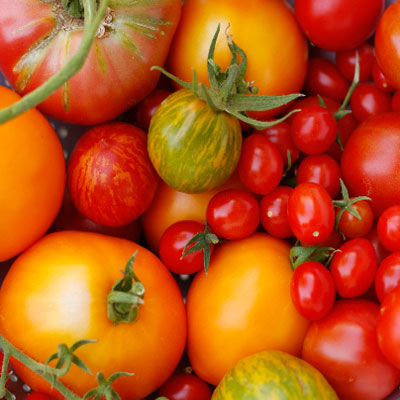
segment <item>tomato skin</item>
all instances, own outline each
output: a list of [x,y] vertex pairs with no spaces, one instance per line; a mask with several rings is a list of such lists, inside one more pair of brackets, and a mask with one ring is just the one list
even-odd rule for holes
[[372,77],[375,84],[378,88],[386,92],[391,92],[395,90],[395,89],[391,84],[388,79],[384,74],[379,66],[379,65],[375,59],[372,70]]
[[374,248],[377,256],[378,264],[378,266],[389,253],[383,246],[379,239],[377,231],[377,227],[375,223],[365,237],[367,239],[370,241]]
[[[228,28],[228,33],[232,34],[234,42],[245,51],[248,59],[248,65],[245,80],[249,82],[254,81],[260,95],[279,95],[299,92],[302,88],[306,72],[308,59],[308,47],[303,34],[297,24],[292,11],[286,3],[279,0],[249,0],[245,2],[238,0],[233,0],[228,3],[224,0],[205,1],[201,0],[187,0],[183,5],[181,18],[170,49],[167,65],[170,72],[182,79],[188,81],[192,81],[192,69],[196,69],[198,81],[208,85],[207,61],[209,48],[212,39],[219,23],[223,33]],[[220,33],[215,50],[215,61],[224,70],[229,66],[231,58],[230,52],[226,43],[226,36]],[[249,112],[253,116],[260,118],[267,118],[278,114],[280,110],[260,112]]]
[[375,287],[376,293],[380,303],[384,303],[383,302],[386,296],[400,285],[400,252],[394,252],[385,257],[379,265],[376,275],[375,282]]
[[45,393],[35,392],[31,392],[26,396],[25,400],[52,400],[52,397]]
[[[6,123],[0,125],[0,147],[1,151],[0,164],[0,207],[1,211],[0,224],[0,262],[9,259],[17,255],[41,237],[47,231],[54,220],[61,205],[65,183],[65,162],[63,149],[56,133],[50,124],[40,112],[35,109],[30,110]],[[0,86],[0,109],[10,105],[20,99],[18,95],[6,87]]]
[[[113,385],[122,398],[139,400],[158,388],[174,370],[182,356],[186,339],[186,321],[184,303],[178,286],[166,268],[156,256],[141,246],[131,241],[93,233],[72,231],[65,231],[48,234],[16,259],[2,284],[0,295],[0,309],[5,318],[0,325],[0,332],[17,347],[33,358],[45,362],[61,342],[69,345],[83,338],[98,339],[97,343],[88,345],[79,349],[76,356],[81,357],[94,375],[84,374],[75,366],[61,379],[69,388],[81,396],[97,384],[96,372],[101,371],[107,377],[116,371],[128,371],[136,373],[131,377],[126,377],[116,380]],[[135,250],[139,250],[134,265],[134,271],[145,287],[144,303],[140,307],[136,322],[115,325],[107,317],[107,296],[112,286],[121,276],[121,271]],[[51,392],[50,385],[36,374],[13,360],[13,366],[20,378],[34,390],[56,395],[55,391]],[[12,312],[17,306],[19,313]]]
[[[155,87],[160,74],[156,71],[150,71],[151,66],[164,64],[172,38],[179,20],[181,9],[181,0],[154,1],[151,6],[138,8],[134,6],[115,3],[110,4],[113,28],[110,33],[101,38],[95,38],[94,43],[82,68],[64,85],[38,106],[41,111],[57,119],[83,125],[92,125],[111,120],[147,96]],[[1,54],[0,67],[5,76],[19,94],[29,93],[57,72],[77,50],[82,40],[83,29],[77,20],[71,22],[65,15],[57,16],[62,8],[38,1],[24,0],[9,6],[7,0],[1,0],[0,6],[4,11],[0,18],[0,50]],[[142,27],[143,16],[154,19],[151,24],[153,29],[144,29],[144,35],[134,27]],[[67,29],[62,29],[62,20],[70,22]],[[128,17],[130,26],[126,22]]]
[[400,251],[400,205],[394,205],[387,208],[381,215],[378,220],[377,227],[378,236],[380,241],[385,248],[390,252]]
[[325,376],[336,392],[341,400],[376,400],[383,399],[395,389],[400,379],[400,372],[387,361],[379,348],[376,334],[379,306],[371,301],[360,299],[352,299],[350,300],[337,300],[331,312],[324,318],[313,323],[308,331],[304,341],[302,358],[313,365]]
[[69,192],[75,206],[81,213],[97,223],[108,226],[120,226],[130,223],[140,217],[149,206],[154,196],[159,180],[147,154],[146,142],[147,138],[144,132],[131,124],[120,122],[112,122],[92,127],[82,136],[75,145],[69,159],[67,171],[67,181]]
[[350,50],[360,45],[368,39],[374,32],[385,6],[385,0],[371,0],[367,2],[360,0],[349,1],[345,0],[327,0],[322,3],[317,0],[296,0],[295,5],[295,15],[303,31],[313,44],[325,50],[337,51]]
[[[289,261],[289,246],[285,241],[274,238],[264,233],[255,233],[246,238],[225,242],[215,249],[207,276],[203,271],[197,274],[191,284],[187,295],[188,337],[187,348],[190,362],[196,374],[204,380],[214,385],[218,384],[223,376],[239,359],[264,349],[276,349],[299,355],[305,333],[309,324],[307,320],[300,316],[293,306],[290,296],[290,282],[293,273]],[[275,321],[272,327],[271,321]]]
[[159,396],[164,396],[171,400],[210,400],[212,396],[212,392],[209,385],[198,377],[192,374],[186,373],[179,373],[171,376],[166,383],[163,384],[159,390]]

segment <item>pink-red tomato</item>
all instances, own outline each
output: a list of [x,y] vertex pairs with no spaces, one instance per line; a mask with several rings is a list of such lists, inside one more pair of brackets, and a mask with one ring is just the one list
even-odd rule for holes
[[139,218],[149,206],[154,196],[159,182],[159,178],[152,165],[147,153],[147,139],[145,133],[140,129],[130,124],[121,122],[112,122],[93,127],[82,136],[75,145],[69,159],[67,171],[67,181],[69,192],[75,206],[81,213],[97,223],[108,226],[118,226],[127,224]]
[[387,208],[380,216],[378,220],[377,226],[378,236],[380,241],[385,248],[390,252],[400,251],[400,204],[396,204]]
[[378,268],[375,279],[375,288],[378,299],[382,303],[387,295],[393,290],[400,286],[400,252],[394,252],[383,259]]
[[158,392],[158,396],[163,396],[170,400],[210,400],[212,396],[212,392],[210,386],[204,381],[195,375],[187,373],[178,373],[171,376],[160,388]]
[[308,331],[304,341],[302,358],[314,366],[325,376],[336,392],[341,400],[382,400],[395,389],[400,379],[400,371],[389,363],[379,348],[376,334],[379,306],[371,301],[360,299],[352,299],[350,300],[337,300],[332,310],[326,317],[313,323]]

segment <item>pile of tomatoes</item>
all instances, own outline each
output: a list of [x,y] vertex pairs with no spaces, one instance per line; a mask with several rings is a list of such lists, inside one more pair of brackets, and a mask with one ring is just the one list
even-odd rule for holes
[[[44,363],[61,343],[69,347],[84,339],[96,340],[75,350],[85,367],[75,358],[67,374],[59,378],[64,386],[80,397],[117,372],[125,372],[111,383],[122,399],[210,400],[224,376],[248,356],[272,349],[300,358],[315,367],[342,400],[400,399],[400,192],[400,54],[397,39],[400,23],[400,1],[367,0],[184,0],[143,1],[109,0],[105,16],[82,69],[36,107],[0,125],[0,260],[2,283],[0,290],[0,334],[33,360]],[[78,2],[22,0],[12,3],[0,0],[0,69],[8,84],[0,87],[0,111],[47,82],[76,52],[83,36],[83,15],[71,16],[64,5]],[[59,399],[64,396],[13,354],[11,365],[17,375],[33,389],[29,400]],[[247,396],[264,384],[253,365],[246,364],[218,393],[219,398],[239,398],[239,379],[249,382]],[[246,99],[252,95],[271,105],[265,109]],[[274,370],[277,388],[290,384]],[[151,66],[164,67],[169,79]],[[62,129],[67,129],[68,138],[60,140]],[[309,398],[326,398],[322,391]],[[99,4],[88,0],[80,4]]]

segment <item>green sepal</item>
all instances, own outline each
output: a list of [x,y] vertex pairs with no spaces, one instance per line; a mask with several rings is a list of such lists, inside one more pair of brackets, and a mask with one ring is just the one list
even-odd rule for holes
[[107,400],[121,400],[121,398],[117,392],[111,386],[114,381],[118,378],[125,376],[132,376],[134,373],[122,372],[116,372],[111,375],[108,379],[105,378],[103,373],[99,372],[96,376],[98,382],[98,386],[90,390],[84,395],[83,399],[86,400],[92,399],[94,400],[98,400],[104,397]]
[[302,264],[308,261],[315,261],[319,262],[323,264],[327,261],[332,251],[336,250],[331,247],[321,247],[320,245],[306,246],[294,245],[290,250],[289,256],[292,269],[294,270]]

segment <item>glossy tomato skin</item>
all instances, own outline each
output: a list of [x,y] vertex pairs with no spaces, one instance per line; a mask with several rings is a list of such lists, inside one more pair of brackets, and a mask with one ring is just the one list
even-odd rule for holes
[[400,151],[400,117],[399,113],[389,112],[372,118],[359,125],[350,137],[345,146],[341,162],[342,178],[352,196],[366,195],[372,198],[370,203],[376,221],[378,217],[388,207],[397,203],[400,195],[400,160],[398,156]]
[[[39,239],[47,231],[54,220],[60,208],[63,196],[65,183],[65,161],[62,147],[55,131],[50,124],[37,109],[32,109],[6,123],[0,125],[0,147],[1,151],[0,164],[0,206],[1,210],[0,225],[0,262],[15,256]],[[19,100],[19,96],[6,87],[0,86],[0,109],[4,108]]]
[[376,400],[383,399],[395,389],[400,379],[400,372],[389,363],[382,353],[378,346],[376,331],[379,309],[377,304],[367,300],[357,299],[350,300],[337,300],[331,312],[324,318],[313,323],[308,331],[304,341],[302,358],[313,365],[324,375],[335,390],[341,400]]
[[304,336],[309,324],[295,309],[290,298],[290,282],[293,273],[289,261],[289,246],[286,242],[263,233],[255,233],[248,238],[225,242],[215,249],[207,276],[203,271],[196,275],[191,285],[187,296],[188,336],[187,349],[191,365],[198,376],[211,384],[216,385],[227,371],[240,359],[263,349],[277,349],[298,355],[301,348]]
[[381,215],[378,220],[377,228],[379,239],[383,246],[390,252],[400,251],[400,205],[396,204],[387,208]]
[[393,92],[395,89],[391,84],[387,77],[385,76],[375,58],[372,69],[372,78],[376,86],[382,90],[386,92]]
[[[0,309],[4,317],[0,326],[1,333],[17,347],[33,358],[45,362],[61,342],[69,345],[82,338],[97,339],[96,343],[80,348],[77,354],[94,374],[84,374],[74,365],[62,380],[67,386],[81,396],[96,385],[96,373],[101,370],[107,378],[116,371],[127,371],[135,373],[132,377],[124,377],[115,381],[113,386],[123,398],[139,400],[158,388],[173,372],[183,353],[186,337],[186,320],[183,299],[177,284],[166,268],[156,256],[141,246],[131,241],[88,232],[64,231],[45,236],[15,261],[2,285],[0,297]],[[145,287],[144,303],[140,307],[136,321],[116,325],[107,318],[107,296],[114,283],[119,279],[127,261],[137,249],[138,253],[134,265],[134,271]],[[51,392],[49,384],[14,360],[13,365],[19,377],[34,390],[56,395],[55,391]]]
[[120,226],[130,223],[140,217],[149,206],[153,198],[159,182],[159,178],[152,166],[147,153],[146,143],[147,139],[144,132],[131,124],[120,122],[112,122],[93,127],[82,136],[75,145],[68,162],[67,175],[68,189],[74,204],[80,212],[97,223],[108,226]]
[[350,50],[360,45],[368,39],[374,32],[385,5],[385,0],[368,0],[370,1],[358,0],[351,1],[343,0],[327,0],[323,2],[316,0],[296,0],[295,5],[295,15],[302,29],[311,42],[325,50],[337,51]]
[[[113,27],[101,38],[95,38],[94,43],[83,66],[76,75],[47,99],[38,106],[41,111],[57,119],[77,124],[90,125],[111,120],[141,100],[153,90],[159,77],[159,72],[149,70],[152,65],[163,65],[180,16],[181,6],[180,0],[154,1],[151,6],[138,8],[124,3],[110,2],[110,14]],[[0,6],[4,11],[0,19],[0,51],[2,55],[0,62],[0,68],[13,87],[22,95],[32,91],[57,72],[76,51],[81,42],[83,33],[82,20],[73,20],[64,14],[60,5],[53,7],[52,3],[24,0],[9,6],[7,1],[1,1]],[[143,28],[143,16],[150,18],[150,27]],[[62,21],[69,25],[64,29]]]
[[195,375],[187,373],[179,373],[171,376],[166,383],[162,385],[158,392],[159,396],[164,396],[168,398],[168,400],[210,400],[212,396],[212,392],[210,386],[205,382]]
[[394,252],[385,257],[379,265],[376,275],[375,282],[375,288],[378,299],[382,303],[387,295],[396,288],[400,286],[400,252]]
[[[285,2],[278,0],[270,0],[266,2],[261,0],[249,0],[245,2],[238,0],[233,0],[228,3],[224,0],[205,1],[201,0],[187,0],[183,5],[181,19],[170,50],[168,61],[168,65],[170,72],[182,79],[188,81],[192,81],[192,68],[196,69],[198,81],[208,85],[207,62],[209,47],[218,25],[221,24],[221,33],[228,29],[228,33],[233,35],[233,39],[237,45],[243,49],[248,59],[248,66],[245,78],[248,82],[255,81],[255,85],[259,90],[258,94],[267,95],[275,95],[299,92],[302,87],[306,72],[308,57],[308,48],[304,36],[299,28],[292,12]],[[229,66],[231,55],[228,48],[225,35],[220,34],[215,49],[215,61],[224,70]],[[266,118],[278,114],[274,112],[250,112],[258,118]]]

